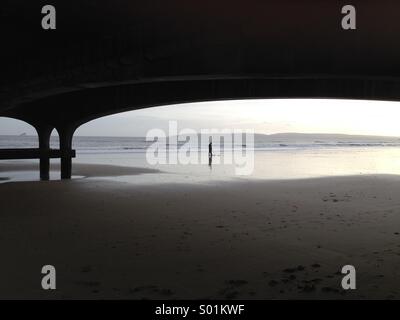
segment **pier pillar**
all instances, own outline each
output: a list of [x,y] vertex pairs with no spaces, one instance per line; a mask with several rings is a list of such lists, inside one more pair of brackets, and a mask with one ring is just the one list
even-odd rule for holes
[[50,140],[51,132],[52,132],[54,128],[50,126],[46,125],[45,125],[37,127],[38,136],[39,138],[40,160],[40,180],[46,181],[49,180],[50,164],[50,158],[49,154],[50,148]]
[[71,179],[72,171],[72,144],[73,132],[75,131],[69,128],[61,128],[63,129],[58,129],[60,141],[61,161],[61,179]]

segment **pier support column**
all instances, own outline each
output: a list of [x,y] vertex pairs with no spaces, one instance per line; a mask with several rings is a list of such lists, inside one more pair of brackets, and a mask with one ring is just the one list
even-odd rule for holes
[[60,141],[61,161],[61,179],[71,179],[72,171],[72,141],[74,130],[73,130],[69,128],[61,128],[63,129],[58,129]]
[[37,127],[38,136],[39,138],[40,160],[40,180],[46,181],[49,180],[50,164],[50,159],[49,155],[50,147],[50,140],[51,132],[52,132],[54,128],[50,126],[44,125],[45,126],[41,126]]

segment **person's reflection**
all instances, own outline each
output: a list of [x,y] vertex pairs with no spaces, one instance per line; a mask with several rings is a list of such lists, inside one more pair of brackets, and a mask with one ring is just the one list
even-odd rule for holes
[[212,155],[209,155],[209,161],[208,164],[211,171],[212,168]]

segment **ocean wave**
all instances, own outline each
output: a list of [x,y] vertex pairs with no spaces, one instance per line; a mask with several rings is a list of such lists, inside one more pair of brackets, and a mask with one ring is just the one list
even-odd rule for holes
[[[301,149],[308,150],[327,148],[382,148],[389,147],[396,148],[400,147],[400,141],[393,139],[389,139],[385,141],[382,139],[369,139],[364,141],[360,139],[349,140],[343,139],[332,140],[324,139],[315,139],[307,141],[295,141],[292,139],[278,139],[259,141],[256,139],[253,144],[248,142],[232,145],[224,148],[224,144],[219,147],[217,143],[213,143],[214,150],[223,151],[242,149],[260,151],[291,150],[297,150]],[[143,138],[94,137],[78,137],[74,138],[73,148],[82,153],[128,153],[145,152],[154,143],[147,141]],[[38,147],[37,137],[27,136],[18,137],[10,136],[0,136],[0,148],[33,148]],[[193,152],[208,152],[208,142],[198,145],[185,142],[171,143],[171,141],[161,146],[160,152],[168,152],[168,150],[176,150],[183,147],[188,148]],[[51,144],[51,148],[58,149],[60,144],[56,138]]]

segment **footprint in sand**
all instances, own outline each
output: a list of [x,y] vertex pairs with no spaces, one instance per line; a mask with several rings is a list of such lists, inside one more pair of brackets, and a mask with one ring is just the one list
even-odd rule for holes
[[153,285],[147,285],[149,286],[144,286],[133,288],[135,289],[130,289],[129,292],[136,295],[140,294],[142,297],[142,299],[145,299],[149,297],[152,298],[156,296],[168,297],[174,295],[174,293],[171,289],[161,288],[158,287]]
[[301,265],[298,266],[294,268],[288,268],[283,270],[283,272],[288,273],[293,273],[298,271],[302,271],[305,270],[305,267]]
[[240,294],[239,289],[240,288],[248,284],[248,281],[244,280],[229,280],[224,283],[228,286],[226,288],[222,289],[219,293],[220,296],[221,294],[224,298],[229,300],[237,298],[239,295]]
[[75,281],[75,285],[76,284],[89,287],[96,287],[101,285],[101,282],[97,281]]

